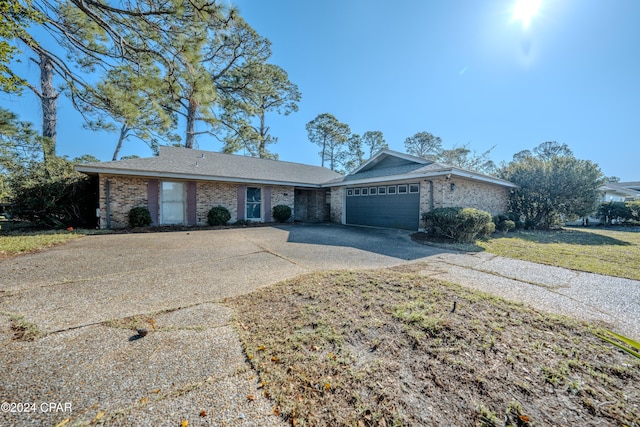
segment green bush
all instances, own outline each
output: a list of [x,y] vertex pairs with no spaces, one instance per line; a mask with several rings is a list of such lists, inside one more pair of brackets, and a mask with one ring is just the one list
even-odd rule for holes
[[513,212],[507,212],[505,215],[508,219],[514,222],[516,231],[517,230],[519,230],[523,229],[525,224],[520,214]]
[[210,226],[225,225],[231,218],[229,211],[225,207],[221,206],[217,206],[212,208],[208,213],[207,217],[208,221],[207,221]]
[[149,211],[147,207],[142,206],[138,206],[131,209],[128,216],[129,222],[130,227],[146,227],[152,225],[152,219]]
[[74,171],[72,162],[63,158],[53,157],[46,162],[33,162],[25,167],[18,173],[11,174],[9,181],[11,196],[9,200],[11,204],[9,213],[17,219],[29,221],[38,227],[50,228],[83,227],[93,227],[95,223],[95,209],[97,201],[96,190],[97,184],[85,175]]
[[450,207],[452,208],[437,208],[423,214],[423,219],[437,236],[451,239],[457,242],[471,242],[479,238],[485,237],[492,233],[495,229],[491,215],[487,212],[472,208]]
[[515,221],[511,220],[508,216],[504,214],[500,214],[493,217],[493,222],[495,225],[495,230],[501,232],[506,233],[517,227]]
[[490,235],[496,231],[496,225],[492,222],[488,222],[490,223],[486,223],[482,230],[480,234],[481,237],[486,237]]
[[272,215],[275,220],[281,223],[285,222],[291,217],[292,211],[290,207],[285,205],[278,205],[273,208],[273,212]]

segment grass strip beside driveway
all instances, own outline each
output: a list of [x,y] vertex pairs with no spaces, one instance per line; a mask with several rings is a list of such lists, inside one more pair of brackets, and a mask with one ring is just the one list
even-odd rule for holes
[[477,245],[489,252],[501,256],[561,267],[582,271],[632,279],[640,281],[640,232],[607,230],[608,229],[566,229],[558,231],[522,231],[492,238],[486,241],[478,241]]
[[40,250],[72,240],[84,236],[76,232],[56,230],[54,231],[24,232],[10,232],[7,234],[0,235],[0,255],[8,256],[32,252]]
[[505,425],[505,417],[510,425],[633,425],[640,416],[640,361],[594,335],[587,325],[564,318],[544,314],[517,304],[451,284],[396,269],[354,272],[346,271],[315,273],[298,277],[227,301],[237,312],[237,327],[247,358],[259,375],[263,392],[275,402],[275,410],[293,425]]

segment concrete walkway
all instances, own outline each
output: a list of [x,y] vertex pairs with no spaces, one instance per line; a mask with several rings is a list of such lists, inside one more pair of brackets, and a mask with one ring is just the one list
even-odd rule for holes
[[[589,321],[604,321],[620,333],[639,339],[640,282],[608,277],[502,258],[485,253],[467,254],[454,253],[412,242],[406,232],[321,224],[204,231],[122,235],[89,236],[43,252],[0,261],[0,402],[34,402],[36,410],[29,413],[0,412],[0,425],[54,425],[69,419],[69,425],[99,421],[109,425],[179,425],[184,419],[193,425],[283,425],[282,420],[272,414],[271,402],[263,397],[255,376],[243,358],[242,348],[233,328],[232,312],[219,301],[307,272],[332,269],[367,269],[409,265],[423,274],[447,280],[532,305],[544,311],[577,317]],[[47,335],[32,342],[13,341],[10,323],[19,316]],[[153,332],[138,340],[130,326],[141,322]],[[61,410],[41,410],[42,403],[62,403]]]
[[453,282],[515,301],[519,301],[546,312],[570,316],[590,322],[600,321],[608,324],[610,328],[629,337],[640,338],[640,281],[626,279],[576,271],[524,261],[514,260],[483,252],[472,254],[442,254],[431,257],[421,273]]

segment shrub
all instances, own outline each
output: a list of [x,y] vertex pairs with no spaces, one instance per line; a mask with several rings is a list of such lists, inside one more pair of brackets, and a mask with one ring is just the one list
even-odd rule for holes
[[423,219],[437,236],[448,238],[458,242],[471,242],[478,238],[486,237],[495,230],[491,215],[487,212],[472,208],[451,207],[434,209],[423,214]]
[[500,214],[493,217],[493,222],[495,225],[495,230],[505,233],[517,227],[515,221],[511,220],[508,216],[504,214]]
[[32,162],[19,173],[11,174],[9,181],[11,193],[10,204],[10,214],[17,219],[29,221],[38,227],[57,228],[91,226],[95,225],[95,208],[97,200],[95,182],[84,175],[74,171],[73,163],[63,158],[53,157],[46,162]]
[[130,227],[142,227],[151,226],[152,220],[149,210],[143,206],[138,206],[140,207],[135,207],[130,210],[128,215]]
[[217,206],[212,208],[208,213],[207,217],[208,221],[207,221],[210,226],[224,225],[230,220],[231,216],[229,212],[225,207],[221,206]]
[[272,215],[275,220],[281,223],[283,223],[288,220],[291,216],[292,212],[290,207],[285,205],[278,205],[273,208],[273,213]]
[[490,223],[486,223],[482,230],[482,231],[479,236],[484,237],[486,237],[490,235],[496,231],[496,225],[492,222],[488,222]]
[[519,230],[523,229],[525,224],[520,214],[513,212],[507,212],[505,215],[508,219],[514,222],[516,231],[517,230]]

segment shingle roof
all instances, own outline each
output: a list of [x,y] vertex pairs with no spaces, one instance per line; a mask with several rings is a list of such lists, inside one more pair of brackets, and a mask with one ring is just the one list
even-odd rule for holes
[[[342,184],[355,184],[398,180],[417,179],[447,175],[451,175],[506,187],[515,188],[515,184],[505,180],[473,171],[437,162],[433,162],[425,159],[386,149],[380,151],[352,174],[325,184],[326,185],[338,186]],[[401,160],[398,164],[390,167],[376,167],[382,165],[385,157],[394,157]]]
[[629,182],[619,182],[617,183],[618,185],[629,189],[640,190],[640,181],[631,181]]
[[76,166],[77,171],[88,173],[109,173],[148,176],[154,176],[193,179],[216,180],[235,182],[275,183],[307,185],[316,186],[328,181],[339,179],[342,175],[323,167],[306,165],[298,163],[271,160],[176,147],[161,146],[159,156],[148,158],[140,158],[115,161],[91,163]]
[[[403,179],[416,179],[449,174],[508,187],[516,187],[514,184],[494,177],[436,162],[427,162],[423,159],[390,150],[382,150],[366,163],[370,167],[365,167],[353,174],[345,176],[323,167],[287,162],[176,147],[161,146],[159,156],[115,161],[90,163],[76,166],[77,171],[88,173],[100,173],[183,179],[305,186],[315,187],[326,186],[337,186],[364,182],[389,181]],[[389,167],[375,167],[383,156],[401,159],[397,164]]]
[[615,183],[611,182],[607,183],[600,187],[601,191],[606,191],[623,195],[627,197],[640,197],[640,191],[637,190],[631,187],[635,183]]

